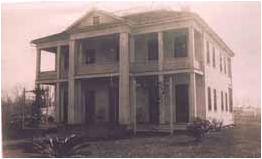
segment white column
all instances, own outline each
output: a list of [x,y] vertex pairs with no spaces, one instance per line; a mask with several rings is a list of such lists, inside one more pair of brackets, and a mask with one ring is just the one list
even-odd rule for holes
[[[159,87],[160,85],[159,90],[159,96],[160,100],[159,104],[160,116],[160,124],[165,124],[165,96],[163,92],[165,87],[164,86],[164,77],[163,75],[159,75]],[[164,59],[164,55],[163,38],[163,34],[162,32],[158,32],[158,56],[159,62],[158,67],[159,65],[159,71],[161,72],[163,71]]]
[[120,33],[120,40],[119,38],[120,46],[120,53],[119,72],[119,122],[122,126],[123,125],[129,126],[130,122],[130,117],[129,98],[129,37],[128,33]]
[[76,91],[75,90],[75,81],[74,77],[75,73],[75,63],[76,45],[76,41],[72,40],[71,40],[69,44],[69,64],[68,81],[68,123],[71,124],[75,123],[75,105],[76,101],[75,96]]
[[36,58],[36,81],[38,79],[41,67],[41,50],[39,49],[37,49]]
[[60,79],[61,73],[60,74],[61,68],[61,61],[60,63],[61,59],[61,46],[59,46],[57,47],[56,62],[56,67],[57,79]]
[[195,73],[190,73],[190,96],[189,100],[190,104],[190,108],[189,111],[190,109],[189,117],[190,115],[189,119],[190,121],[194,120],[192,119],[197,116],[196,105],[196,84]]
[[195,57],[195,48],[194,33],[194,29],[191,25],[191,27],[189,27],[189,52],[188,56],[189,54],[190,63],[192,68],[194,67]]
[[55,99],[56,103],[55,108],[55,120],[56,122],[60,122],[61,120],[61,114],[60,116],[61,112],[61,94],[60,96],[61,92],[60,84],[61,83],[57,82],[55,88],[55,95],[56,93]]

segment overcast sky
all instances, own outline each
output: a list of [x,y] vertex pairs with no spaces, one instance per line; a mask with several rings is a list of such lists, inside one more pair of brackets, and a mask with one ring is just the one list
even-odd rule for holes
[[[190,4],[191,10],[199,14],[228,45],[236,54],[233,60],[233,85],[235,104],[241,103],[245,104],[249,103],[253,105],[260,104],[261,80],[261,6],[260,2],[152,2],[62,2],[34,2],[32,3],[2,3],[1,13],[1,29],[2,35],[1,59],[1,90],[7,91],[19,84],[29,87],[33,86],[35,78],[36,58],[36,51],[34,47],[30,46],[30,41],[34,39],[63,31],[67,27],[87,11],[93,7],[109,11],[113,11],[144,6],[149,8],[168,7],[177,10],[182,6]],[[43,67],[48,67],[46,60]]]

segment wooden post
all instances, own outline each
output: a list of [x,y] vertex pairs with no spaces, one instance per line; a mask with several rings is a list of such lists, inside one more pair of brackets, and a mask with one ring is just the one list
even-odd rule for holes
[[172,131],[174,130],[173,125],[173,85],[172,76],[170,76],[169,81],[169,89],[170,99],[169,97],[170,103],[170,135],[173,135],[174,132]]
[[61,46],[59,46],[57,47],[56,62],[56,67],[57,79],[60,79],[61,72],[60,74],[61,66],[61,61],[60,63],[61,59]]
[[39,49],[37,49],[36,60],[36,80],[38,80],[41,67],[41,50]]
[[136,118],[136,81],[134,77],[133,82],[133,90],[132,88],[133,96],[133,116],[134,114],[133,121],[134,127],[133,129],[135,136],[137,131],[137,127],[136,123],[137,125]]
[[69,43],[69,64],[68,81],[68,123],[71,124],[75,123],[75,105],[76,101],[75,96],[75,81],[74,77],[75,73],[75,58],[76,42],[75,40],[71,40]]
[[190,98],[189,100],[190,104],[190,121],[194,121],[192,120],[197,116],[196,111],[196,88],[195,73],[193,72],[191,73],[190,74]]
[[[164,97],[165,97],[163,93],[164,90],[161,89],[164,89],[164,77],[161,73],[158,77],[159,79],[158,78],[159,84],[159,95],[160,101],[159,105],[160,111],[160,124],[165,124],[165,102]],[[163,71],[164,61],[164,53],[163,38],[163,34],[162,32],[158,32],[158,50],[159,62],[158,66],[159,64],[159,70],[160,72]]]
[[119,72],[119,123],[122,125],[126,126],[130,126],[130,117],[129,98],[129,40],[128,36],[129,37],[128,33],[123,32],[125,33],[120,33],[120,37],[119,42],[120,43],[119,47],[120,53]]

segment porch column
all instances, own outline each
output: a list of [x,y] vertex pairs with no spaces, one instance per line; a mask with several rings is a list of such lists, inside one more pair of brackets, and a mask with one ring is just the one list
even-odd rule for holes
[[75,102],[76,104],[75,95],[75,81],[74,77],[75,73],[75,63],[76,45],[76,41],[74,40],[70,40],[69,45],[69,63],[68,80],[68,123],[71,124],[75,123]]
[[61,72],[60,74],[61,66],[61,61],[60,63],[61,59],[61,46],[59,46],[57,47],[56,62],[56,67],[57,79],[60,79]]
[[129,126],[130,122],[130,118],[129,99],[129,37],[128,33],[123,32],[125,33],[120,33],[120,37],[119,41],[120,45],[119,44],[120,50],[119,48],[120,52],[119,73],[119,122],[122,126],[123,125]]
[[39,49],[37,49],[36,58],[36,80],[38,80],[41,66],[41,50]]
[[190,106],[189,110],[190,110],[189,116],[189,120],[192,121],[194,118],[195,117],[197,116],[196,109],[196,84],[195,73],[191,72],[193,73],[190,73],[190,87],[189,85],[190,91],[190,96],[189,100]]
[[[160,100],[159,102],[160,118],[160,124],[164,124],[165,122],[165,103],[164,99],[165,97],[163,92],[164,90],[164,77],[161,73],[158,78],[159,78],[159,96]],[[158,50],[159,68],[159,72],[162,72],[163,71],[164,59],[164,55],[163,38],[163,34],[162,32],[158,32]]]
[[174,131],[173,133],[174,127],[173,113],[174,115],[173,107],[174,109],[173,102],[173,80],[171,75],[169,78],[169,96],[170,94],[169,98],[170,102],[169,100],[170,106],[170,134],[173,135]]
[[60,88],[61,90],[60,85],[62,85],[58,82],[57,81],[55,88],[55,99],[56,103],[55,108],[55,120],[56,122],[60,122],[61,120],[61,114],[60,116],[61,112],[61,101],[60,103],[61,99],[61,95],[60,95],[61,93]]
[[131,112],[132,118],[131,116],[133,125],[133,131],[135,135],[137,130],[136,115],[136,81],[135,77],[132,77],[131,84],[130,82],[131,86],[131,93],[130,91],[131,95],[131,97],[132,103],[131,101],[132,107],[131,105],[132,112],[131,110],[132,114]]
[[194,30],[193,26],[190,26],[189,29],[189,54],[188,54],[190,61],[191,67],[194,68],[195,56],[195,47],[194,34]]

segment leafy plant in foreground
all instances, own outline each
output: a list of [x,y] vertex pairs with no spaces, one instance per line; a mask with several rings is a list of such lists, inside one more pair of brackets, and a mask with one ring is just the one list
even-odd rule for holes
[[36,152],[46,155],[48,155],[48,157],[54,157],[58,158],[69,157],[77,157],[86,156],[90,154],[90,152],[88,152],[85,154],[80,154],[76,152],[85,146],[89,146],[87,145],[83,145],[83,140],[75,135],[76,134],[74,134],[70,136],[65,138],[66,139],[60,139],[56,137],[54,138],[49,137],[49,136],[42,138],[33,139],[33,147]]

